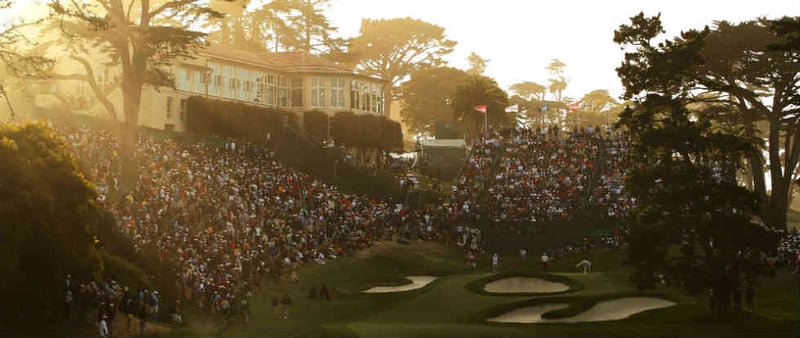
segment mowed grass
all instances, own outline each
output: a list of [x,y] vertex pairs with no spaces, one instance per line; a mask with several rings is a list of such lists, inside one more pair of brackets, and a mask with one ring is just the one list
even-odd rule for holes
[[[480,295],[466,287],[474,281],[491,277],[488,255],[481,255],[477,271],[466,271],[463,266],[463,251],[431,242],[415,242],[408,246],[384,242],[353,257],[340,259],[324,265],[308,265],[300,270],[300,284],[295,286],[287,280],[266,282],[253,301],[251,322],[246,326],[239,320],[228,326],[196,322],[176,335],[216,334],[230,336],[470,336],[506,336],[510,337],[555,336],[629,336],[798,337],[798,300],[800,296],[797,276],[781,272],[776,277],[764,279],[756,290],[756,314],[743,313],[729,318],[719,318],[708,310],[705,295],[688,296],[673,288],[663,287],[641,293],[629,283],[622,252],[608,251],[591,253],[588,258],[593,262],[593,273],[583,274],[575,266],[583,257],[572,257],[553,262],[548,273],[571,280],[582,287],[566,293],[551,295],[522,295],[502,296]],[[570,303],[578,311],[602,300],[634,295],[652,295],[678,301],[675,307],[641,313],[620,321],[573,324],[511,324],[489,323],[484,320],[520,306],[558,301]],[[389,294],[362,294],[363,290],[374,286],[404,284],[406,275],[433,275],[442,277],[420,290]],[[542,273],[538,258],[501,257],[501,271],[505,274],[533,275]],[[271,298],[288,292],[294,302],[288,320],[270,312]],[[308,300],[310,286],[318,287],[324,282],[331,290],[332,301]]]

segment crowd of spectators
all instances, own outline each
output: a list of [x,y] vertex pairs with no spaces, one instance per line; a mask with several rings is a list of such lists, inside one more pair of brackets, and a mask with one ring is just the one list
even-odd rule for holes
[[[89,324],[96,323],[100,337],[113,337],[114,332],[129,332],[136,331],[137,327],[140,335],[144,334],[147,322],[157,320],[160,309],[161,297],[158,291],[142,288],[137,291],[120,284],[111,277],[100,284],[93,280],[76,283],[68,273],[65,278],[65,304],[67,317],[75,317]],[[125,327],[115,328],[116,317],[124,317]],[[176,306],[171,309],[172,314],[180,317],[180,302],[177,301]]]
[[[98,129],[61,126],[57,128],[79,160],[81,167],[98,190],[98,201],[115,216],[117,231],[127,235],[138,249],[156,249],[160,259],[175,264],[175,288],[181,299],[198,310],[229,318],[261,286],[264,278],[296,275],[296,269],[305,264],[322,264],[370,245],[377,240],[399,238],[437,239],[443,227],[448,240],[474,253],[481,250],[481,232],[475,230],[488,222],[525,224],[534,230],[536,223],[569,219],[586,206],[601,207],[609,218],[622,218],[635,206],[635,200],[625,192],[624,181],[628,158],[625,138],[610,131],[592,127],[565,132],[550,128],[489,130],[475,139],[462,172],[453,185],[450,200],[433,209],[411,209],[401,203],[348,194],[316,178],[281,164],[269,147],[229,140],[212,143],[140,136],[136,148],[140,176],[133,190],[122,192],[118,142],[111,132]],[[142,289],[136,297],[114,282],[101,286],[91,283],[80,286],[78,300],[94,299],[94,309],[107,309],[109,303],[130,306],[131,313],[148,313],[136,309],[145,306],[154,293]],[[566,244],[549,252],[551,260],[587,251],[598,245],[620,247],[627,230],[619,226],[612,235],[596,243],[586,240]],[[785,235],[778,250],[778,258],[797,266],[800,236],[795,232]],[[404,187],[418,184],[412,176],[398,175],[398,183]]]
[[787,268],[795,273],[800,274],[800,232],[799,234],[796,228],[788,231],[782,230],[777,231],[779,236],[779,241],[776,250],[774,258],[772,262],[773,266],[778,267],[778,266]]
[[552,128],[519,128],[487,131],[473,141],[470,154],[464,170],[453,186],[453,196],[448,206],[450,216],[463,222],[478,223],[481,219],[499,223],[533,223],[572,219],[576,212],[587,206],[599,206],[607,209],[607,216],[620,219],[634,206],[635,200],[629,198],[624,189],[624,178],[627,161],[627,149],[625,139],[607,129],[588,127],[565,132]]
[[[371,245],[375,240],[394,237],[415,238],[435,238],[432,215],[397,204],[344,193],[322,181],[281,164],[269,148],[230,140],[218,144],[193,142],[140,136],[136,151],[139,164],[139,178],[134,190],[123,193],[120,189],[120,163],[117,139],[108,131],[86,128],[59,127],[58,130],[72,147],[89,179],[95,183],[99,194],[98,201],[106,206],[115,217],[117,229],[131,238],[137,248],[155,246],[161,259],[175,264],[175,287],[185,301],[201,310],[228,317],[239,304],[255,291],[264,276],[281,277],[308,263],[320,264]],[[122,198],[111,198],[121,193]]]
[[604,145],[601,149],[602,153],[600,157],[602,160],[598,182],[589,198],[590,205],[606,208],[603,216],[611,218],[622,218],[626,217],[636,204],[636,198],[630,195],[625,189],[625,175],[630,163],[628,144],[624,135],[619,136],[603,138]]
[[553,129],[532,130],[528,129],[512,129],[504,132],[505,149],[489,191],[487,203],[491,212],[489,216],[497,222],[509,221],[514,222],[535,222],[572,219],[573,215],[581,206],[581,199],[584,195],[596,165],[600,134],[581,129],[572,133],[560,133]]

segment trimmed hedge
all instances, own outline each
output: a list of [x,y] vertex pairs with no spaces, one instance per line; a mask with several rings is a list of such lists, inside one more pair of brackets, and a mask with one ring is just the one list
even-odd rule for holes
[[333,116],[332,121],[333,125],[332,130],[332,136],[336,142],[350,146],[358,145],[361,132],[360,124],[356,125],[358,119],[354,113],[345,111],[337,113]]
[[232,137],[244,137],[255,141],[264,139],[267,132],[275,135],[281,133],[286,120],[291,124],[297,125],[297,116],[293,113],[271,108],[261,107],[234,102],[230,102],[196,96],[187,99],[187,130],[192,133],[205,134],[213,134]]
[[384,118],[374,115],[359,115],[360,124],[362,129],[361,136],[358,146],[367,148],[370,147],[380,147],[382,134],[382,129],[383,125],[382,120]]
[[329,121],[329,117],[326,113],[319,111],[309,111],[304,113],[303,120],[303,127],[314,140],[319,141],[324,140],[328,138]]
[[382,135],[381,139],[380,144],[381,149],[388,151],[402,150],[403,146],[403,141],[402,128],[399,122],[387,119],[383,119],[382,124]]
[[256,141],[263,140],[267,132],[276,135],[282,132],[286,123],[296,129],[303,128],[313,140],[320,141],[332,137],[337,143],[352,147],[365,148],[377,148],[385,151],[402,150],[402,129],[400,123],[373,114],[358,114],[348,111],[339,112],[331,117],[324,112],[313,110],[304,113],[301,127],[297,114],[277,109],[215,99],[211,99],[200,96],[192,96],[187,99],[187,131],[197,134],[210,134],[229,137],[241,137]]
[[331,122],[333,123],[332,136],[336,142],[349,146],[355,147],[368,148],[374,147],[382,150],[389,151],[402,149],[402,129],[400,123],[387,119],[384,117],[369,114],[357,115],[351,112],[339,112],[334,115]]

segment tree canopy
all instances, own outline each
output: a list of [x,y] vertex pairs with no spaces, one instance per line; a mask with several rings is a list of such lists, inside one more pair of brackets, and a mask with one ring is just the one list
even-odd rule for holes
[[[631,279],[641,288],[652,287],[658,275],[663,275],[691,294],[709,287],[713,289],[716,309],[722,313],[727,310],[731,293],[745,281],[753,282],[763,271],[759,254],[775,246],[774,240],[765,229],[753,221],[759,202],[757,196],[738,184],[735,173],[744,166],[744,159],[757,151],[757,139],[723,130],[706,115],[698,113],[693,109],[695,102],[691,92],[683,89],[690,84],[695,59],[686,53],[696,47],[699,40],[693,38],[706,33],[687,30],[679,39],[659,46],[658,57],[670,57],[671,63],[656,62],[659,58],[640,60],[641,55],[631,51],[617,70],[625,86],[627,97],[633,99],[634,107],[626,108],[618,121],[630,134],[632,167],[626,181],[626,188],[636,197],[637,205],[632,218],[630,246],[628,250],[629,263],[636,269]],[[631,25],[622,25],[615,33],[615,42],[626,44],[649,45],[648,36],[653,37],[663,30],[640,15],[631,19]]]
[[[172,86],[173,82],[163,68],[177,58],[192,57],[196,48],[205,44],[206,34],[193,29],[194,25],[208,18],[221,18],[222,14],[207,7],[207,2],[199,0],[148,1],[98,0],[89,2],[52,1],[48,4],[53,11],[54,20],[58,20],[64,37],[74,44],[84,44],[84,49],[105,54],[121,68],[122,112],[124,126],[120,128],[121,157],[123,161],[123,188],[130,188],[135,182],[138,175],[134,149],[142,90],[145,84],[155,86]],[[88,75],[95,78],[90,64],[84,63]]]
[[322,54],[334,50],[338,50],[343,42],[341,39],[334,38],[333,35],[336,31],[336,27],[332,26],[330,22],[323,11],[330,0],[288,0],[291,10],[288,25],[290,29],[294,32],[295,38],[289,41],[293,49],[304,51],[309,53]]
[[477,75],[483,75],[490,60],[484,58],[479,55],[475,52],[471,52],[467,59],[470,66],[466,73]]
[[[566,89],[569,81],[565,74],[566,64],[557,59],[553,59],[546,69],[550,74],[548,89],[553,95],[553,100],[557,102],[569,103],[564,101],[563,93]],[[555,121],[559,126],[563,127],[564,119],[566,112],[562,112],[558,110]]]
[[396,18],[394,19],[364,19],[361,24],[360,35],[353,39],[350,46],[350,51],[355,54],[358,60],[358,68],[371,74],[377,75],[389,81],[393,87],[397,86],[405,77],[415,70],[439,66],[445,63],[443,57],[452,52],[457,42],[446,39],[445,31],[442,27],[419,20],[410,18]]
[[[662,85],[676,95],[685,95],[697,103],[711,103],[731,106],[747,137],[763,137],[756,123],[764,120],[768,126],[764,132],[768,154],[766,162],[760,153],[749,154],[749,168],[756,192],[765,202],[766,209],[761,212],[768,224],[779,227],[785,227],[790,188],[800,161],[800,61],[800,48],[795,44],[800,28],[798,17],[786,17],[776,20],[762,19],[734,24],[722,21],[716,23],[715,27],[686,31],[679,36],[657,44],[651,41],[664,31],[659,16],[646,17],[641,13],[631,19],[631,24],[621,27],[615,34],[614,41],[626,49],[625,60],[618,70],[626,90],[625,97],[630,98]],[[768,200],[763,169],[765,161],[769,168],[772,190]]]
[[[12,75],[31,77],[42,77],[45,72],[54,64],[54,60],[38,55],[29,53],[25,50],[35,47],[36,42],[29,37],[25,29],[39,23],[39,21],[8,21],[6,22],[0,22],[0,59],[9,70]],[[7,0],[0,0],[0,12],[11,12],[15,10],[13,1]],[[0,92],[2,92],[2,84],[0,84]]]
[[578,100],[580,109],[576,117],[579,121],[579,125],[599,125],[609,123],[617,120],[617,116],[620,111],[620,106],[619,102],[609,95],[608,90],[598,89],[585,94],[582,98]]
[[514,93],[527,100],[534,100],[541,101],[545,100],[545,95],[548,89],[545,86],[535,82],[529,81],[524,81],[513,84],[510,88],[510,91]]
[[480,129],[484,127],[484,114],[475,109],[476,106],[483,105],[487,107],[487,118],[490,127],[498,128],[503,127],[514,126],[515,122],[515,117],[513,113],[506,113],[505,109],[508,105],[508,96],[498,85],[494,79],[480,75],[470,75],[465,83],[457,87],[456,91],[453,97],[452,105],[454,113],[454,119],[461,123],[466,133],[474,136]]
[[111,239],[103,237],[111,227],[110,219],[96,202],[94,186],[85,179],[76,162],[69,154],[63,141],[44,123],[22,125],[0,124],[0,216],[0,287],[0,296],[4,305],[15,307],[0,319],[0,332],[27,332],[52,335],[54,329],[64,316],[63,307],[52,300],[64,298],[63,278],[68,272],[80,278],[101,281],[105,273],[121,272],[105,260],[109,254],[93,243],[93,235],[101,235],[100,240]]
[[469,76],[465,71],[448,67],[440,67],[418,70],[412,73],[409,81],[402,84],[401,88],[403,97],[400,114],[404,122],[412,132],[432,134],[435,123],[442,121],[452,121],[453,117],[451,104],[457,87],[467,82]]

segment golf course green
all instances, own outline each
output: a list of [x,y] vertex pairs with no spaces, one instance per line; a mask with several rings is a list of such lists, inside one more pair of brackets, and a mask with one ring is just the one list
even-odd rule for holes
[[[323,265],[309,264],[299,270],[300,283],[295,285],[288,279],[265,281],[251,303],[252,320],[246,324],[238,317],[227,322],[206,320],[187,309],[186,326],[173,332],[173,336],[204,335],[243,336],[334,336],[357,337],[386,336],[520,336],[696,336],[719,337],[798,337],[798,280],[796,275],[782,271],[761,280],[755,290],[756,312],[734,313],[722,317],[708,310],[706,294],[689,296],[674,287],[660,286],[654,290],[638,291],[629,282],[622,252],[608,249],[590,253],[588,258],[593,261],[593,272],[585,274],[574,267],[583,257],[573,256],[553,262],[545,274],[536,260],[522,260],[518,257],[502,257],[499,271],[491,272],[489,253],[480,255],[476,271],[464,269],[463,252],[458,248],[445,246],[439,243],[420,241],[405,245],[384,241],[351,257],[342,258]],[[483,291],[486,284],[508,277],[536,278],[568,285],[570,290],[549,293],[540,292],[496,294]],[[619,304],[649,300],[657,302],[650,311],[626,313],[623,319],[583,322],[581,318],[595,313],[608,314],[616,299]],[[504,313],[547,307],[541,316],[545,322],[527,324],[488,322]],[[378,286],[401,286],[411,283],[407,276],[434,276],[438,278],[423,287],[401,292],[363,293],[368,289]],[[271,300],[286,293],[293,299],[287,319],[272,311]],[[323,283],[330,289],[331,300],[310,299],[309,290],[313,287],[318,290]]]

